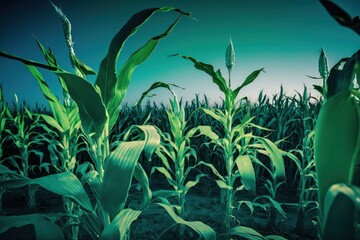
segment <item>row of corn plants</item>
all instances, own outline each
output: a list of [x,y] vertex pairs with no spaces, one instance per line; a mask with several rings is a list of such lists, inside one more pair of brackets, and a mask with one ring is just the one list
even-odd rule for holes
[[[244,225],[236,210],[245,205],[251,212],[265,210],[269,217],[267,229],[276,229],[277,216],[287,219],[285,206],[295,206],[297,210],[296,232],[304,231],[304,217],[316,218],[319,205],[317,200],[318,182],[315,170],[314,147],[315,124],[322,103],[311,98],[305,86],[303,93],[288,97],[281,88],[279,93],[270,98],[261,92],[257,102],[251,105],[245,97],[239,99],[240,90],[254,81],[263,69],[254,70],[239,87],[232,88],[231,74],[235,61],[235,54],[231,39],[225,57],[228,74],[227,80],[212,65],[201,62],[190,56],[174,55],[193,63],[196,69],[208,74],[223,96],[222,101],[211,106],[205,95],[203,100],[196,94],[194,101],[183,103],[170,88],[178,86],[159,82],[154,84],[141,96],[140,101],[153,89],[164,88],[169,89],[174,97],[168,104],[157,105],[149,102],[144,106],[138,105],[130,107],[122,103],[135,68],[147,59],[161,39],[169,35],[181,17],[190,15],[175,8],[156,8],[144,10],[134,15],[120,30],[113,39],[97,73],[75,56],[70,22],[60,9],[53,5],[63,24],[73,73],[62,70],[51,50],[36,41],[47,63],[41,63],[0,52],[0,56],[22,62],[31,72],[49,103],[51,112],[33,111],[15,101],[14,109],[10,110],[5,101],[1,89],[0,154],[0,212],[5,213],[1,197],[15,190],[25,190],[29,208],[37,210],[36,193],[43,189],[61,197],[62,212],[38,212],[21,215],[0,215],[0,234],[14,227],[21,227],[30,224],[34,226],[37,239],[77,239],[81,238],[102,239],[129,239],[131,226],[141,213],[153,205],[162,207],[176,224],[179,238],[187,238],[186,228],[196,232],[200,238],[210,239],[239,237],[249,239],[285,239],[276,235],[264,236],[252,228]],[[189,190],[208,178],[217,185],[224,208],[223,229],[217,233],[207,222],[187,221],[186,200]],[[155,13],[176,11],[180,15],[165,32],[151,39],[130,56],[120,69],[116,70],[117,59],[126,41]],[[339,69],[340,61],[330,72],[320,64],[319,70],[323,80],[323,86],[314,86],[328,100],[345,87],[326,84],[333,75],[358,71],[357,53],[348,62],[344,71]],[[57,76],[63,91],[62,101],[53,94],[38,68],[43,68],[53,72]],[[129,195],[134,177],[143,193],[141,204],[135,207],[130,204]],[[173,189],[152,191],[148,176],[157,177],[161,175]],[[280,195],[284,188],[297,188],[297,202],[282,202]],[[322,209],[324,193],[329,184],[321,176],[320,189],[320,209]],[[85,76],[97,74],[95,85],[88,82]],[[251,201],[241,198],[245,191],[254,194]],[[323,49],[320,55],[320,62],[327,60]],[[358,96],[355,90],[351,90],[352,96]],[[325,157],[318,154],[317,162]],[[259,193],[260,186],[267,191]],[[50,231],[41,231],[45,225]],[[320,134],[318,140],[325,137]],[[319,142],[317,148],[323,148]]]

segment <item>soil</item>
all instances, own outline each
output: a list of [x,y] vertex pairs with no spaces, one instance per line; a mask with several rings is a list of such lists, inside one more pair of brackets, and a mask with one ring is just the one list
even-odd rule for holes
[[[268,212],[256,207],[252,215],[249,209],[244,204],[239,211],[234,211],[239,224],[252,228],[264,235],[279,235],[289,239],[316,239],[317,230],[312,221],[315,216],[305,216],[304,221],[304,230],[299,233],[295,232],[297,219],[297,210],[296,206],[284,204],[282,206],[286,214],[286,218],[277,213],[274,225],[269,228],[268,223],[270,219]],[[186,203],[185,208],[187,213],[186,218],[187,221],[201,221],[214,229],[220,240],[224,229],[224,213],[225,205],[221,201],[220,190],[214,182],[210,181],[202,181],[190,190],[186,196]],[[179,239],[177,232],[178,228],[174,225],[174,221],[169,217],[165,210],[156,204],[151,204],[139,217],[132,225],[130,239],[137,240],[164,240],[169,239],[174,240]],[[26,195],[26,189],[18,189],[4,194],[3,199],[3,211],[0,215],[15,215],[35,213],[56,212],[61,212],[61,197],[55,195],[43,189],[37,193],[37,208],[31,209],[27,206]],[[35,239],[34,229],[30,224],[21,228],[12,228],[4,234],[0,234],[0,239]],[[293,192],[283,189],[279,195],[279,203],[292,203],[296,202],[296,197]],[[152,191],[169,188],[166,184],[166,180],[162,179],[151,182]],[[198,235],[194,231],[189,228],[185,228],[185,239],[197,239]],[[238,196],[242,200],[250,200],[255,197],[243,190]],[[138,193],[136,190],[132,190],[128,199],[134,199],[131,204],[135,206]],[[89,239],[80,227],[80,239]]]

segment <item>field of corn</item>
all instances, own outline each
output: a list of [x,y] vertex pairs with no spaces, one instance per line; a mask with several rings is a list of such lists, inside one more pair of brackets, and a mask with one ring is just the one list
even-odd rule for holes
[[[209,76],[209,82],[218,88],[220,95],[217,103],[210,104],[206,96],[195,95],[193,101],[183,101],[176,96],[177,85],[160,82],[153,83],[133,107],[123,102],[134,69],[147,59],[161,39],[171,34],[180,18],[193,16],[175,8],[154,8],[141,11],[132,16],[111,41],[108,53],[101,62],[99,71],[95,72],[76,56],[73,44],[70,21],[58,7],[53,6],[62,21],[70,58],[73,68],[70,72],[60,68],[52,51],[36,41],[47,63],[35,62],[0,51],[0,57],[22,62],[32,74],[49,104],[49,108],[33,107],[18,102],[16,94],[11,108],[0,87],[0,239],[262,239],[358,239],[355,231],[349,229],[346,221],[336,227],[345,228],[349,235],[334,238],[327,236],[336,223],[328,219],[335,215],[328,211],[328,196],[324,195],[333,184],[343,183],[359,192],[359,158],[360,154],[359,121],[360,111],[357,79],[360,74],[360,51],[351,57],[342,59],[333,67],[329,68],[325,51],[321,50],[319,58],[319,73],[323,82],[322,86],[313,85],[322,97],[313,98],[306,87],[294,95],[286,95],[281,87],[275,96],[268,96],[260,92],[257,101],[252,104],[240,90],[255,81],[263,69],[254,70],[239,86],[231,86],[231,71],[235,63],[235,52],[231,40],[225,52],[225,62],[228,72],[225,77],[212,66],[189,56],[176,55],[172,56],[183,59],[184,63]],[[116,62],[125,42],[153,15],[170,11],[178,12],[179,16],[165,32],[152,38],[129,57],[117,72]],[[320,1],[336,20],[360,34],[359,18],[351,19],[341,8],[329,1]],[[46,69],[56,74],[64,92],[61,99],[54,95],[38,68]],[[148,98],[154,89],[171,92],[172,96],[168,103],[157,103]],[[86,80],[86,75],[97,75],[95,85]]]

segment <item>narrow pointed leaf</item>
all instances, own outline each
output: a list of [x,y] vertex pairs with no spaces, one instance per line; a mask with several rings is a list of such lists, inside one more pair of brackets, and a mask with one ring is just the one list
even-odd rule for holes
[[171,56],[179,56],[185,59],[189,60],[194,63],[195,68],[200,70],[206,73],[210,76],[212,77],[214,83],[219,87],[220,91],[226,95],[229,90],[229,89],[224,78],[222,76],[220,70],[215,71],[213,66],[212,65],[201,62],[199,62],[194,58],[190,56],[182,56],[178,54],[173,55]]
[[154,90],[159,88],[163,88],[168,89],[173,96],[174,96],[174,92],[171,89],[172,86],[175,87],[179,88],[184,89],[179,86],[174,84],[170,84],[161,82],[156,82],[152,84],[149,89],[148,89],[144,92],[142,94],[140,98],[136,104],[137,105],[141,104],[144,98],[150,95],[149,94],[149,93]]
[[263,70],[265,68],[261,68],[261,69],[256,70],[251,73],[240,86],[235,89],[232,93],[232,100],[234,101],[238,95],[239,91],[244,87],[253,82]]
[[286,178],[285,167],[283,158],[281,152],[275,144],[271,141],[265,138],[258,138],[258,141],[261,142],[261,143],[265,149],[271,161],[275,168],[275,174],[276,178],[281,179]]

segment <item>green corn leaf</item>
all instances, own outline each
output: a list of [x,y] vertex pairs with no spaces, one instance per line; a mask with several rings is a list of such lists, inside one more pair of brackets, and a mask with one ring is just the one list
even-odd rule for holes
[[144,199],[142,203],[141,209],[144,209],[150,202],[152,198],[152,192],[149,185],[149,180],[147,175],[145,171],[139,163],[137,163],[134,173],[134,177],[139,183],[142,189]]
[[137,132],[140,139],[144,139],[145,143],[145,147],[144,150],[146,157],[150,160],[153,153],[160,143],[161,140],[156,128],[154,126],[150,125],[135,125],[130,127],[128,131],[124,136],[125,139],[127,139],[130,133],[134,132],[135,131]]
[[149,96],[149,93],[154,90],[160,88],[164,88],[169,90],[174,97],[174,93],[171,89],[171,87],[175,87],[179,88],[184,89],[179,86],[174,84],[170,84],[161,82],[154,82],[147,90],[143,92],[140,98],[136,104],[134,105],[140,105],[145,97]]
[[153,167],[151,171],[151,176],[155,171],[156,170],[165,176],[170,185],[175,187],[176,185],[177,187],[177,184],[172,177],[169,171],[163,167]]
[[195,166],[197,166],[204,165],[210,168],[215,175],[222,181],[225,183],[225,180],[214,166],[215,165],[210,164],[212,163],[208,163],[201,161]]
[[52,117],[45,114],[40,114],[40,117],[45,120],[46,123],[52,127],[53,127],[60,133],[61,133],[65,132],[63,128],[60,125],[58,121],[57,121]]
[[0,51],[0,57],[4,57],[10,59],[22,62],[26,65],[34,66],[36,67],[40,67],[48,70],[55,71],[61,70],[61,69],[38,62],[34,61],[19,57],[6,53],[2,51]]
[[240,90],[244,87],[253,82],[263,70],[265,68],[261,68],[261,69],[256,70],[251,73],[245,80],[242,84],[233,91],[232,90],[232,95],[231,97],[232,101],[235,101],[236,97],[237,97]]
[[313,85],[314,89],[317,91],[322,95],[323,95],[324,91],[323,87],[318,85]]
[[[350,58],[344,58],[342,59],[330,70],[330,74],[327,80],[327,84],[328,90],[327,95],[327,99],[329,99],[333,96],[340,92],[350,90],[353,86],[353,81],[355,77],[356,59],[358,53],[360,56],[360,50]],[[341,66],[344,62],[344,65],[341,70]]]
[[354,166],[359,163],[360,129],[360,111],[358,103],[352,98],[350,91],[343,91],[327,101],[320,112],[317,120],[315,134],[314,150],[316,165],[316,171],[318,175],[319,196],[320,208],[323,215],[323,211],[325,195],[330,186],[336,183],[345,183],[350,184],[354,176],[359,176],[358,172],[354,172]]
[[253,201],[254,203],[258,200],[263,198],[268,199],[268,200],[275,209],[285,218],[287,218],[286,215],[285,211],[284,211],[279,202],[272,198],[271,196],[264,195],[262,196],[256,197]]
[[148,158],[149,158],[160,142],[160,137],[153,126],[146,125],[142,126],[134,126],[131,130],[135,130],[139,132],[140,136],[143,140],[139,140],[130,142],[121,142],[113,152],[107,157],[103,182],[103,187],[101,195],[101,202],[103,207],[109,214],[112,220],[124,207],[127,199],[132,179],[134,175],[135,167],[138,161],[140,155],[143,150]]
[[[197,127],[190,129],[186,134],[186,138],[190,138],[194,136],[196,137],[197,136],[203,135],[210,138],[211,140],[215,140],[219,138],[217,134],[214,132],[212,130],[210,126],[197,126]],[[199,134],[196,134],[197,133]]]
[[69,91],[69,93],[78,106],[82,127],[86,134],[90,135],[94,132],[98,137],[101,136],[108,122],[108,115],[100,94],[94,87],[93,85],[86,80],[76,75],[71,73],[61,72],[55,72],[58,76],[62,78],[65,82]]
[[216,234],[214,230],[212,228],[205,224],[199,221],[186,221],[177,215],[176,214],[172,207],[166,204],[162,203],[156,203],[160,206],[164,208],[169,215],[176,223],[188,226],[189,227],[199,234],[200,237],[205,239],[208,240],[215,240],[216,238]]
[[286,239],[280,236],[272,235],[264,236],[252,228],[243,226],[238,226],[231,228],[228,233],[228,235],[233,236],[237,236],[245,239],[254,240],[265,240],[269,239],[276,240],[286,240]]
[[71,60],[74,65],[84,76],[89,75],[95,75],[96,73],[92,68],[88,66],[75,56],[76,55],[70,54]]
[[139,26],[140,26],[150,18],[152,14],[159,11],[160,12],[176,11],[182,14],[189,15],[189,14],[181,12],[180,10],[172,8],[153,8],[144,10],[132,16],[119,32],[114,37],[110,45],[108,53],[101,63],[98,76],[96,80],[96,85],[100,87],[102,96],[110,118],[109,124],[110,130],[115,123],[118,116],[120,104],[125,95],[133,73],[136,67],[146,60],[152,52],[159,41],[170,33],[177,23],[178,19],[162,34],[152,38],[143,46],[133,53],[123,66],[121,68],[117,76],[116,75],[116,62],[125,41],[132,35],[136,33]]
[[101,196],[101,203],[103,207],[109,214],[112,220],[120,211],[124,209],[134,172],[139,157],[145,146],[145,141],[122,142],[118,145],[116,149],[106,158],[106,162],[103,182],[103,186]]
[[271,162],[275,167],[275,177],[280,179],[285,178],[286,178],[285,167],[283,158],[281,152],[277,146],[271,141],[269,139],[263,138],[258,138],[258,140],[262,145],[265,149],[271,161]]
[[201,110],[205,112],[205,113],[213,118],[223,124],[227,123],[226,122],[224,114],[220,111],[215,111],[218,109],[212,110],[214,109],[201,108]]
[[43,94],[48,101],[53,114],[56,121],[60,124],[61,124],[62,129],[65,131],[69,129],[70,125],[66,112],[65,107],[61,104],[59,100],[52,92],[45,81],[42,75],[37,69],[37,68],[31,65],[26,64],[27,69],[28,69],[35,78],[36,79],[41,90]]
[[103,231],[100,236],[100,240],[112,240],[116,239],[123,240],[130,239],[129,233],[131,224],[138,218],[141,213],[141,211],[139,211],[128,208],[121,211],[113,220]]
[[82,185],[78,179],[73,173],[67,172],[62,173],[49,175],[44,177],[37,178],[30,181],[30,184],[36,184],[52,192],[63,196],[72,199],[79,204],[85,209],[89,211],[93,210],[91,203],[85,190]]
[[202,177],[207,176],[206,174],[198,174],[195,179],[196,180],[190,181],[188,181],[185,185],[183,191],[185,195],[186,195],[189,190],[193,187],[197,185]]
[[[61,67],[59,66],[55,57],[49,48],[49,50],[48,50],[36,39],[35,39],[42,53],[45,58],[45,59],[49,65],[50,66],[54,67],[58,69],[61,69]],[[66,86],[64,82],[61,78],[58,78],[62,88],[63,88],[66,93],[68,93],[67,87]]]
[[[47,190],[54,193],[62,196],[67,197],[75,201],[85,209],[89,211],[93,210],[91,203],[85,190],[82,185],[78,179],[73,173],[67,172],[62,173],[54,174],[38,178],[32,179],[23,176],[19,176],[13,179],[2,181],[2,184],[10,188],[16,188],[27,185],[38,185]],[[0,170],[1,170],[7,173],[6,169],[2,168]]]
[[249,155],[243,155],[242,156],[238,156],[235,161],[241,177],[241,181],[244,185],[246,189],[254,193],[256,192],[256,178],[253,164]]
[[225,80],[222,76],[220,70],[218,70],[215,72],[214,68],[212,65],[201,62],[198,62],[195,58],[188,56],[182,56],[178,54],[175,54],[171,56],[179,56],[185,59],[189,60],[194,63],[195,68],[204,72],[211,76],[213,81],[219,88],[222,93],[226,96],[228,95],[228,93],[230,90],[227,85]]
[[28,225],[33,225],[36,235],[36,239],[42,240],[46,240],[50,239],[59,240],[65,239],[61,228],[53,222],[59,217],[57,216],[53,216],[49,214],[30,214],[28,215],[6,216],[0,216],[0,233],[4,233],[11,228],[17,228],[22,227]]

